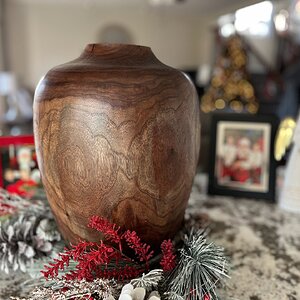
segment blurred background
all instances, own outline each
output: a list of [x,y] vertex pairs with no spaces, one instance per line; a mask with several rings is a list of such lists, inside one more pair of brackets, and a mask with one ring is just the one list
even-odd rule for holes
[[0,135],[17,135],[32,133],[32,104],[34,89],[41,77],[52,67],[77,58],[87,43],[126,43],[150,46],[155,54],[162,62],[179,69],[190,75],[198,90],[202,124],[202,169],[206,168],[206,154],[208,150],[210,115],[217,111],[256,114],[277,114],[281,119],[289,115],[296,117],[298,110],[299,96],[300,18],[300,0],[258,1],[244,0],[54,0],[0,0]]

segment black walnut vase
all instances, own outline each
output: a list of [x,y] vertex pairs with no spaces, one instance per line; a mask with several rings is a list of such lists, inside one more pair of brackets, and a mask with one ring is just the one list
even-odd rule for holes
[[164,238],[173,236],[181,227],[198,160],[200,137],[199,111],[196,91],[190,80],[183,73],[165,65],[159,61],[148,47],[129,45],[89,44],[80,57],[70,62],[51,69],[39,84],[36,91],[34,103],[34,130],[39,164],[46,193],[60,230],[67,241],[75,243],[80,239],[93,240],[99,238],[99,234],[87,228],[89,218],[94,215],[102,216],[124,228],[134,230],[147,242],[156,247]]

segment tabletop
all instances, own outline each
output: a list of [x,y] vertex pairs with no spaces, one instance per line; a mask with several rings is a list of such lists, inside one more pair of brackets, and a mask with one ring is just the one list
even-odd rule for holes
[[300,300],[300,215],[282,211],[275,203],[269,203],[262,200],[254,200],[214,196],[207,196],[203,191],[203,184],[201,175],[197,175],[195,180],[188,210],[196,212],[200,211],[207,214],[210,220],[210,238],[216,243],[224,247],[231,260],[231,279],[227,281],[226,286],[220,290],[221,299],[244,300]]
[[[230,279],[226,281],[224,286],[219,288],[220,299],[243,300],[300,300],[300,215],[282,211],[276,204],[268,203],[262,200],[253,200],[205,195],[205,181],[202,174],[198,174],[195,179],[188,207],[187,214],[197,216],[206,215],[210,224],[208,237],[217,244],[224,247],[231,261]],[[21,283],[29,277],[25,274],[16,274],[9,276],[0,274],[0,299],[9,299],[9,296],[22,294]]]

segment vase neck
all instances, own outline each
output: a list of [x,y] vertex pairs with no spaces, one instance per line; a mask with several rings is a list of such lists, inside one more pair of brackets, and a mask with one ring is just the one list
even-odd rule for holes
[[134,66],[141,65],[154,64],[161,63],[155,56],[152,51],[151,48],[142,46],[121,44],[88,44],[80,57],[82,59],[94,62],[98,62],[102,64],[115,65],[119,65]]

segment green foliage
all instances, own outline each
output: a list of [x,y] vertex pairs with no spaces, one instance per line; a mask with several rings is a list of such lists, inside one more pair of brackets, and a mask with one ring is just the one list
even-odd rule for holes
[[186,236],[184,240],[184,245],[180,252],[180,256],[178,264],[168,277],[166,284],[168,288],[165,294],[169,300],[178,300],[183,299],[198,300],[209,299],[213,300],[218,299],[216,292],[216,284],[221,283],[224,278],[228,277],[228,261],[224,253],[224,249],[215,245],[215,244],[207,241],[205,232],[201,230],[195,231],[192,230],[189,236]]

